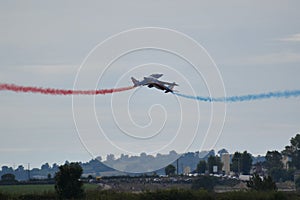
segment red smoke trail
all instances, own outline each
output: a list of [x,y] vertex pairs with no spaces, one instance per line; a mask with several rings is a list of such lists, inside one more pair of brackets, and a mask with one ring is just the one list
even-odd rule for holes
[[9,91],[27,93],[38,93],[50,95],[90,95],[107,94],[109,93],[120,92],[132,89],[135,87],[133,86],[118,88],[111,89],[93,90],[66,90],[62,89],[44,88],[39,87],[21,86],[13,84],[0,84],[0,91],[4,90]]

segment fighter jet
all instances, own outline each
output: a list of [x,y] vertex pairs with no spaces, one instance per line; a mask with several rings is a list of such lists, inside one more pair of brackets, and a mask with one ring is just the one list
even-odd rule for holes
[[161,90],[165,91],[165,93],[171,92],[172,94],[174,86],[178,86],[179,85],[174,82],[173,83],[167,82],[166,82],[158,80],[164,74],[153,74],[147,77],[143,77],[145,78],[141,81],[139,81],[133,77],[131,77],[131,79],[134,85],[134,87],[141,86],[147,86],[150,88],[154,87]]

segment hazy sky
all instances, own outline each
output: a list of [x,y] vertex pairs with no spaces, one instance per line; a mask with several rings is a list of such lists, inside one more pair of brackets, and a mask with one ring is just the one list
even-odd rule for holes
[[[129,29],[147,27],[159,27],[171,29],[184,33],[194,39],[206,49],[218,67],[228,96],[272,91],[300,89],[300,24],[299,1],[131,1],[112,1],[106,2],[92,1],[0,1],[0,82],[24,85],[71,89],[73,85],[77,71],[89,52],[98,44],[113,35]],[[49,96],[37,94],[20,94],[9,92],[0,92],[0,134],[1,138],[0,153],[0,165],[14,165],[30,163],[34,166],[39,166],[44,162],[86,161],[92,158],[80,141],[79,135],[88,142],[93,154],[97,153],[104,155],[110,151],[107,139],[100,134],[93,140],[94,135],[89,135],[93,130],[85,129],[96,119],[85,118],[81,119],[82,129],[77,133],[73,117],[71,96]],[[179,131],[178,137],[182,143],[175,141],[176,150],[181,153],[188,145],[184,138],[191,138],[190,131],[199,121],[199,129],[194,143],[188,150],[205,150],[207,146],[201,146],[205,131],[208,127],[210,105],[206,103],[199,103],[200,113],[195,113],[194,101],[181,99],[183,107],[183,116],[174,96],[145,88],[141,88],[134,91],[124,92],[112,100],[112,95],[100,96],[95,97],[95,116],[103,127],[103,132],[114,142],[125,148],[129,146],[138,154],[142,151],[158,153],[158,146],[168,145],[168,141],[178,129],[181,115],[186,121],[183,131]],[[224,127],[214,149],[225,148],[231,152],[246,150],[253,154],[265,154],[267,150],[282,150],[289,142],[290,138],[300,131],[300,98],[290,98],[288,99],[276,99],[228,104]],[[124,76],[118,85],[123,86],[131,85],[129,77],[133,75],[140,78],[153,72],[161,72],[166,75],[161,79],[179,82],[179,92],[191,94],[179,75],[183,74],[190,82],[197,95],[207,95],[203,80],[195,75],[190,65],[178,57],[162,51],[152,50],[141,50],[123,57],[115,62],[98,84],[98,88],[111,88]],[[154,132],[159,131],[165,118],[167,119],[162,136],[152,149],[151,143],[133,143],[125,138],[119,137],[117,133],[122,133],[125,129],[137,136],[142,133],[148,137]],[[74,114],[82,117],[89,108],[83,102]],[[115,113],[125,108],[124,113],[117,113],[119,127],[116,127],[111,108],[112,103]],[[140,126],[134,126],[125,114],[128,108],[132,113],[132,120]],[[92,62],[101,69],[101,61],[100,56]],[[147,64],[145,71],[141,66],[134,72],[134,67]],[[146,63],[158,63],[153,69]],[[178,75],[164,65],[178,70]],[[127,101],[131,95],[133,99],[127,105]],[[164,148],[161,152],[168,152],[169,148]],[[123,151],[110,150],[117,154]],[[144,129],[139,131],[136,127]]]

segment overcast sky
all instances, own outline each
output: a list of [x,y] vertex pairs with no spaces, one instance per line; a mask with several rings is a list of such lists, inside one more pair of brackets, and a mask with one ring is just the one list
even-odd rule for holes
[[[283,90],[300,89],[300,24],[299,1],[175,1],[112,1],[106,2],[93,1],[0,1],[0,83],[13,83],[23,85],[72,89],[76,74],[83,61],[94,47],[112,35],[129,29],[147,27],[159,27],[171,29],[184,33],[195,40],[205,48],[218,67],[228,96]],[[86,139],[93,130],[84,129],[77,132],[73,118],[71,96],[49,96],[37,94],[21,94],[1,91],[0,96],[0,134],[1,138],[0,153],[0,165],[14,165],[30,163],[34,166],[39,166],[43,163],[62,163],[66,160],[73,161],[86,161],[92,158],[91,153],[105,155],[110,152],[118,154],[132,152],[112,149],[108,145],[107,138],[100,134],[90,143]],[[246,150],[251,153],[264,155],[267,150],[282,150],[289,142],[290,138],[300,131],[300,102],[299,98],[271,99],[259,101],[228,104],[224,129],[216,140],[215,151],[225,147],[230,153]],[[134,137],[141,133],[147,133],[146,137],[159,130],[163,121],[167,119],[162,136],[157,145],[146,144],[131,141],[113,134],[126,130],[135,131],[135,126],[121,113],[117,114],[119,127],[116,127],[111,108],[111,95],[97,96],[95,100],[95,114],[103,129],[104,134],[114,143],[125,148],[136,148],[134,153],[149,152],[159,152],[158,147],[168,145],[168,141],[178,129],[181,113],[175,97],[152,89],[141,88],[136,90],[122,93],[112,102],[114,110],[120,107],[128,109],[133,113],[131,118],[141,127],[150,123],[150,127],[144,127],[145,131],[134,132]],[[112,87],[124,76],[118,85],[127,86],[131,85],[129,77],[135,75],[139,79],[150,73],[161,72],[165,74],[163,80],[180,83],[179,92],[190,94],[181,78],[168,68],[157,65],[144,71],[142,66],[134,72],[133,67],[149,63],[157,63],[176,69],[188,79],[197,95],[207,95],[207,91],[201,92],[205,86],[200,78],[193,75],[192,67],[180,58],[162,51],[142,50],[126,56],[115,62],[100,81],[97,87],[102,88]],[[201,145],[208,125],[211,105],[199,103],[200,113],[194,113],[195,102],[181,99],[183,107],[191,116],[184,116],[186,139],[194,136],[188,134],[198,122],[200,127],[193,145],[187,148],[190,140],[185,141],[182,130],[177,137],[183,142],[175,142],[176,151],[181,152],[186,149],[191,151],[206,150],[209,146]],[[84,126],[89,126],[95,119],[86,118],[81,120]],[[83,103],[77,111],[84,113],[87,108]],[[102,59],[92,61],[101,68]],[[129,95],[134,99],[127,104]],[[161,152],[167,152],[171,149],[165,148]],[[167,111],[166,117],[163,108]],[[88,152],[82,142],[87,146]]]

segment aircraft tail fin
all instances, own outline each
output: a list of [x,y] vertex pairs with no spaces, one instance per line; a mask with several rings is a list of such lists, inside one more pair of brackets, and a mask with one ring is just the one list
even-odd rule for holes
[[175,82],[168,87],[167,88],[165,92],[166,93],[171,92],[172,93],[175,91],[173,89],[175,85],[177,85]]
[[174,86],[176,86],[178,85],[174,82],[173,84],[168,87],[170,88],[168,89],[173,90]]
[[133,77],[131,77],[131,79],[134,85],[134,87],[139,86],[139,81],[137,80]]

